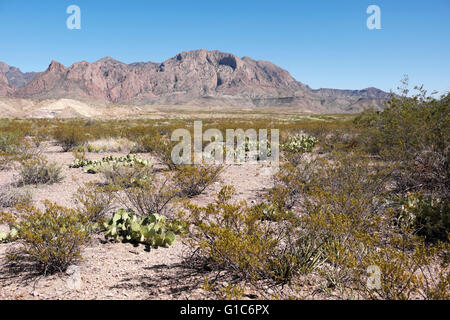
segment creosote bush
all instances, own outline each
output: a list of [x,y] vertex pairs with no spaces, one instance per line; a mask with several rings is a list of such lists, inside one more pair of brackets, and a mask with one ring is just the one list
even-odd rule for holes
[[6,153],[8,154],[15,153],[22,143],[23,143],[24,135],[22,132],[18,131],[13,131],[15,132],[0,132],[0,152]]
[[96,223],[103,223],[106,218],[107,214],[115,208],[115,201],[117,197],[117,187],[113,185],[102,185],[95,182],[91,182],[89,183],[85,183],[83,187],[80,187],[74,197],[81,212],[86,215],[91,222]]
[[53,137],[62,148],[65,153],[77,147],[82,145],[88,141],[88,137],[84,130],[80,126],[75,123],[69,123],[59,123],[57,127],[55,128],[53,133]]
[[150,180],[153,176],[153,170],[151,166],[124,166],[120,164],[115,163],[102,166],[99,170],[103,175],[107,183],[113,186],[115,186],[121,189],[126,189],[134,187],[138,187],[143,185]]
[[[331,295],[370,299],[391,299],[444,298],[448,297],[449,284],[448,261],[442,260],[442,252],[448,252],[448,244],[438,243],[434,245],[427,245],[422,237],[417,235],[413,225],[406,223],[399,223],[399,208],[389,197],[388,187],[392,178],[392,167],[383,162],[375,161],[363,154],[350,154],[334,153],[331,159],[317,158],[314,165],[292,169],[279,179],[286,184],[280,188],[296,188],[301,196],[301,215],[298,219],[304,233],[312,235],[320,247],[325,262],[318,272],[328,280],[323,290]],[[380,287],[375,289],[367,286],[368,268],[375,267],[381,270]],[[298,183],[297,176],[308,177],[304,183]],[[433,265],[439,265],[439,261],[445,264],[432,272]],[[286,199],[292,196],[288,193],[282,193]]]
[[[170,183],[169,177],[165,176],[157,178],[151,174],[147,179],[138,181],[140,183],[125,187],[122,191],[124,195],[121,198],[121,202],[123,206],[135,212],[139,216],[147,216],[152,214],[156,214],[168,217],[169,215],[169,205],[179,193],[179,190],[175,189]],[[118,184],[124,186],[125,183],[120,183]]]
[[223,168],[222,166],[214,165],[203,164],[201,165],[187,165],[179,166],[175,171],[173,179],[175,187],[179,190],[182,196],[193,197],[198,195],[204,192],[207,187],[216,182]]
[[425,236],[428,241],[447,240],[446,233],[450,232],[448,211],[450,178],[449,174],[450,112],[450,95],[444,96],[438,99],[427,95],[427,92],[420,87],[416,87],[417,93],[411,95],[407,87],[407,79],[406,79],[400,95],[393,95],[386,109],[382,112],[368,110],[355,119],[355,125],[361,129],[361,137],[365,151],[382,160],[394,164],[394,169],[392,173],[394,192],[401,202],[408,198],[411,193],[420,194],[423,199],[414,214],[417,218],[415,221],[416,227]]
[[294,275],[303,272],[314,270],[321,262],[320,249],[311,237],[306,236],[297,225],[296,219],[286,220],[281,223],[275,224],[264,220],[264,212],[257,207],[249,208],[245,202],[233,203],[231,198],[235,191],[232,186],[225,186],[219,193],[216,201],[205,207],[200,207],[191,203],[186,203],[186,210],[181,213],[186,225],[193,226],[187,236],[187,242],[200,256],[219,270],[227,271],[245,281],[255,283],[259,280],[267,279],[284,283],[290,282]]
[[23,185],[44,184],[53,184],[61,181],[64,178],[61,174],[61,167],[55,163],[50,163],[44,158],[39,156],[24,160],[20,162],[19,171],[19,184]]
[[18,232],[17,238],[21,245],[19,250],[8,253],[8,257],[11,267],[23,267],[23,262],[28,261],[44,275],[59,272],[65,271],[68,266],[81,259],[81,249],[89,240],[89,232],[86,230],[87,216],[82,214],[75,210],[62,207],[47,201],[45,204],[45,209],[41,210],[29,205],[21,206],[17,208],[22,217],[18,219],[11,214],[2,213],[3,222],[6,222]]
[[142,152],[147,152],[157,157],[169,170],[173,170],[177,168],[177,166],[172,160],[172,151],[175,144],[166,136],[156,132],[153,136],[146,135],[138,138],[136,142],[136,147],[131,151],[135,153]]

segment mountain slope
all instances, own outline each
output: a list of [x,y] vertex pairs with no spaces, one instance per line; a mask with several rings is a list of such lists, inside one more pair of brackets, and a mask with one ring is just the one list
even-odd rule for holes
[[380,108],[383,101],[388,98],[387,94],[375,88],[361,90],[311,89],[306,85],[297,81],[285,70],[267,61],[257,61],[247,57],[240,58],[232,54],[218,51],[196,50],[182,53],[162,63],[147,62],[126,64],[108,57],[92,63],[82,61],[67,67],[53,60],[45,72],[30,75],[16,76],[14,84],[9,79],[9,87],[0,78],[0,95],[7,95],[22,98],[52,98],[91,99],[102,100],[115,103],[150,104],[160,105],[165,104],[177,105],[182,104],[209,105],[262,106],[291,106],[314,112],[355,112],[361,110],[361,103],[369,102]]
[[30,72],[24,73],[18,68],[7,65],[6,63],[0,62],[0,73],[1,73],[5,76],[8,81],[9,85],[15,87],[20,88],[24,86],[35,77],[38,73],[36,72]]

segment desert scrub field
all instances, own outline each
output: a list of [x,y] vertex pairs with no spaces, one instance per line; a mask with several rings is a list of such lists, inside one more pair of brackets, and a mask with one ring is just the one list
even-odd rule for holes
[[[420,90],[416,95],[395,95],[383,112],[367,111],[356,116],[278,117],[246,118],[244,114],[239,117],[203,120],[204,130],[215,128],[225,133],[225,129],[280,129],[280,168],[275,173],[266,163],[180,165],[172,162],[171,153],[175,143],[170,140],[171,133],[178,128],[193,130],[193,121],[180,119],[166,120],[134,119],[123,120],[65,119],[0,119],[0,205],[1,209],[0,246],[0,299],[32,298],[37,299],[174,299],[256,299],[450,299],[449,240],[449,151],[450,117],[449,96],[434,100]],[[82,280],[79,289],[68,288],[66,270],[79,266]]]

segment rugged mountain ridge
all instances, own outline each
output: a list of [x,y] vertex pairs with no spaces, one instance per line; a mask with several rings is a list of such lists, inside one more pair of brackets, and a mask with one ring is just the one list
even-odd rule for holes
[[36,72],[31,72],[23,73],[20,69],[16,67],[10,66],[3,62],[0,62],[0,71],[7,80],[9,85],[12,87],[20,88],[24,86],[35,77],[38,73]]
[[126,64],[108,57],[104,58],[93,63],[82,61],[67,67],[53,60],[47,70],[41,73],[25,74],[4,64],[0,64],[0,95],[21,98],[55,98],[94,99],[116,103],[170,105],[188,104],[201,105],[259,106],[291,106],[314,112],[351,112],[360,111],[363,104],[368,103],[380,108],[384,100],[388,98],[388,94],[376,88],[370,88],[362,90],[312,89],[292,77],[289,72],[267,61],[259,61],[246,57],[240,58],[232,54],[218,51],[196,50],[181,53],[161,63],[146,62]]

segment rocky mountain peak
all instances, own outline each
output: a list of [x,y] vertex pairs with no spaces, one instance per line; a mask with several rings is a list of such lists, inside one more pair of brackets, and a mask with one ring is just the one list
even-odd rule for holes
[[[268,61],[255,60],[248,57],[241,58],[231,53],[201,49],[190,51],[184,51],[161,63],[145,62],[126,64],[108,56],[92,63],[81,61],[67,67],[56,61],[52,61],[46,71],[23,80],[27,84],[13,91],[14,96],[24,98],[71,98],[96,99],[116,103],[139,104],[160,104],[167,105],[182,104],[217,105],[261,106],[290,106],[320,112],[324,111],[337,112],[342,109],[354,111],[359,109],[355,105],[366,101],[378,103],[385,99],[382,91],[375,88],[369,88],[362,90],[311,89],[291,76],[289,72]],[[6,89],[3,83],[2,96],[7,90],[11,96],[11,88]],[[1,70],[6,69],[5,65],[0,65]]]
[[49,72],[58,72],[65,71],[66,69],[66,67],[62,64],[54,60],[52,60],[47,70]]

